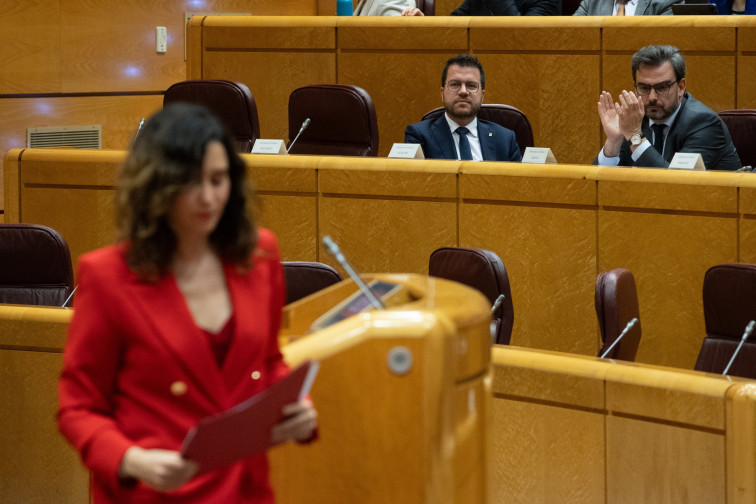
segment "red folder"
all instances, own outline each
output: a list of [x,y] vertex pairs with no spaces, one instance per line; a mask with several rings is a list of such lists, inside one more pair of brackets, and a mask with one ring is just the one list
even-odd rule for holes
[[224,412],[201,420],[197,425],[187,433],[182,446],[182,456],[199,463],[199,474],[225,466],[265,451],[271,447],[271,429],[283,419],[282,410],[285,405],[296,402],[307,395],[317,372],[319,362],[308,361],[298,367],[282,380],[260,393]]

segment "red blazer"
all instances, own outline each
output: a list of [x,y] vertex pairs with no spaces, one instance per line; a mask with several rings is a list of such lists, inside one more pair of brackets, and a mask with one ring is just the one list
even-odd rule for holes
[[[79,287],[64,354],[64,364],[60,380],[58,421],[61,432],[80,453],[83,461],[93,474],[92,490],[95,503],[162,502],[163,495],[140,483],[133,485],[118,479],[117,472],[124,453],[130,446],[179,450],[186,433],[201,419],[232,407],[281,379],[288,371],[278,346],[281,311],[285,298],[283,276],[276,239],[269,230],[259,229],[259,244],[253,255],[252,268],[244,273],[233,266],[224,266],[235,319],[234,337],[222,368],[218,368],[206,337],[196,325],[173,276],[169,274],[156,283],[144,283],[126,265],[123,245],[110,246],[82,256],[79,263]],[[260,455],[226,468],[215,470],[196,478],[171,493],[171,503],[270,503],[274,501],[268,478],[267,457]]]

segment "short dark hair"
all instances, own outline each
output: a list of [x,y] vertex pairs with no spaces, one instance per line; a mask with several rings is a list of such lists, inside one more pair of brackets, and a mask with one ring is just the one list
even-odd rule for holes
[[670,45],[650,45],[642,48],[633,55],[631,63],[633,81],[636,82],[636,73],[641,64],[654,67],[661,65],[666,62],[670,62],[674,70],[677,82],[686,77],[686,63],[684,58],[678,48]]
[[175,102],[167,106],[153,115],[144,126],[135,141],[122,167],[116,194],[117,220],[120,238],[127,242],[126,258],[130,267],[143,279],[154,280],[167,273],[177,245],[177,238],[169,223],[168,215],[178,195],[201,178],[203,161],[208,143],[218,141],[223,145],[229,160],[230,195],[225,210],[216,228],[209,237],[210,242],[222,260],[243,267],[248,267],[251,253],[256,245],[257,237],[255,222],[247,214],[247,194],[251,192],[247,185],[245,164],[236,153],[233,143],[223,124],[203,106]]
[[445,65],[442,74],[442,87],[445,87],[448,70],[450,66],[455,65],[462,67],[473,67],[479,70],[481,78],[481,88],[485,90],[485,74],[481,63],[475,56],[467,54],[461,54],[448,60]]

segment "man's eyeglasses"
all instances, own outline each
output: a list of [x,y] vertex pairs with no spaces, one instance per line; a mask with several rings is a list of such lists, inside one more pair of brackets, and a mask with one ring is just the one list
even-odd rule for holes
[[446,85],[446,89],[453,92],[459,92],[463,83],[468,93],[477,93],[480,89],[480,84],[476,82],[472,81],[467,82],[455,81],[447,81]]
[[644,96],[649,95],[652,89],[656,90],[657,95],[665,95],[669,93],[673,85],[679,81],[669,81],[660,83],[653,85],[642,83],[635,83],[635,89],[638,95]]

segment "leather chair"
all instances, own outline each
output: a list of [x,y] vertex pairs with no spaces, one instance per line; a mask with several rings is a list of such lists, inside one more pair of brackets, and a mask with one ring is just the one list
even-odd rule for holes
[[286,304],[292,303],[329,286],[340,282],[342,279],[341,275],[332,267],[323,263],[315,262],[286,261],[282,262],[284,273],[286,292]]
[[743,166],[751,166],[756,168],[756,109],[740,109],[736,110],[727,110],[719,112],[729,131],[734,145],[737,151]]
[[493,305],[498,297],[503,294],[505,298],[495,313],[491,315],[495,326],[493,343],[505,345],[509,344],[513,326],[514,312],[509,282],[506,269],[501,259],[492,251],[483,249],[452,247],[443,247],[436,250],[430,255],[428,275],[458,282],[474,288],[483,293]]
[[618,268],[598,274],[595,289],[595,307],[601,334],[602,346],[598,354],[600,358],[618,338],[629,322],[634,318],[638,318],[638,322],[629,331],[612,349],[606,356],[606,358],[634,361],[641,337],[641,330],[639,308],[635,279],[628,269]]
[[6,303],[51,306],[61,306],[73,289],[73,274],[71,257],[67,243],[57,231],[46,226],[27,224],[0,224],[0,303]]
[[289,146],[296,137],[305,119],[311,119],[309,127],[303,131],[290,150],[290,154],[337,155],[354,156],[378,156],[379,137],[376,113],[371,97],[363,88],[350,85],[325,85],[305,86],[294,90],[289,97]]
[[192,103],[205,106],[225,124],[239,151],[245,153],[251,152],[254,143],[260,136],[260,130],[256,103],[248,87],[242,83],[223,80],[188,80],[173,84],[166,91],[164,96],[163,105],[178,102]]
[[422,11],[425,16],[435,16],[435,0],[416,0],[416,7]]
[[[712,267],[705,274],[703,286],[703,304],[706,334],[695,365],[695,370],[717,373],[722,373],[733,355],[749,322],[756,319],[756,265],[748,264],[725,264]],[[752,333],[735,359],[728,373],[730,375],[756,379],[756,334]]]
[[[525,148],[534,146],[534,139],[531,126],[529,121],[523,112],[516,108],[508,105],[500,104],[487,104],[483,103],[479,111],[477,117],[481,119],[496,123],[511,130],[515,133],[517,142],[520,149],[521,154],[524,154]],[[438,107],[425,114],[421,120],[435,119],[441,116],[444,112],[444,107]]]

